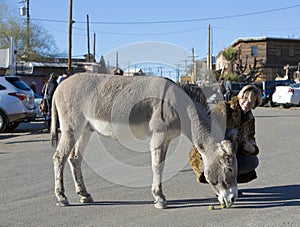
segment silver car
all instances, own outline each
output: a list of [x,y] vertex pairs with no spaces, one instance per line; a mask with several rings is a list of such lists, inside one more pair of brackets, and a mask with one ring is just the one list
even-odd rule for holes
[[19,123],[25,121],[31,121],[35,119],[37,112],[37,108],[35,104],[34,94],[31,88],[23,81],[22,81],[20,77],[14,76],[0,76],[0,132],[12,130],[18,127]]

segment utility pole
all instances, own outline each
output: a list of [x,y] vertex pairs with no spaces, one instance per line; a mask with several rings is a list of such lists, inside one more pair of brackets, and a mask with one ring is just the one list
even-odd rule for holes
[[30,50],[30,21],[29,6],[29,0],[26,0],[26,19],[27,31],[26,29],[27,34],[25,35],[27,35],[26,50],[27,54],[29,54]]
[[93,46],[93,50],[94,62],[96,62],[96,55],[95,57],[96,53],[95,54],[96,50],[96,33],[94,33],[94,39]]
[[90,58],[90,43],[89,28],[89,15],[87,15],[87,40],[88,54],[88,61],[89,63],[91,59]]
[[29,0],[25,0],[18,3],[26,3],[26,5],[24,5],[21,7],[20,8],[20,15],[22,16],[26,16],[26,51],[24,55],[24,57],[28,59],[28,57],[30,50],[30,21],[29,4]]
[[116,52],[116,71],[119,67],[118,60],[118,52]]
[[199,57],[200,56],[195,56],[194,49],[193,47],[192,50],[192,56],[187,56],[192,58],[191,73],[191,80],[193,84],[195,82],[196,74],[196,64],[195,57]]
[[128,62],[128,71],[127,69],[128,73],[127,71],[129,77],[130,75],[130,62]]
[[192,82],[195,83],[195,76],[196,78],[195,72],[196,74],[195,69],[195,57],[194,48],[192,48]]
[[72,0],[69,0],[69,38],[68,42],[69,40],[68,47],[68,71],[70,74],[71,70],[72,53],[72,26],[73,22],[72,17],[72,4],[73,6]]
[[165,67],[160,66],[158,67],[156,68],[158,68],[158,72],[160,72],[160,76],[161,78],[163,74],[163,70],[161,70]]
[[210,40],[210,25],[209,23],[208,30],[208,49],[207,64],[207,69],[210,70],[212,69],[211,64],[211,58],[210,43],[211,43]]

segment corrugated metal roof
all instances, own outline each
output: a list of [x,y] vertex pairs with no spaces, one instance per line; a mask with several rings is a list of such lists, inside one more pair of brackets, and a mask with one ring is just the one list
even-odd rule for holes
[[300,39],[290,38],[283,38],[267,37],[245,37],[243,38],[237,38],[236,40],[232,41],[234,42],[230,45],[233,46],[239,43],[240,42],[253,42],[258,41],[275,40],[281,40],[288,41],[286,40],[295,41],[300,41]]
[[48,63],[34,62],[30,62],[30,64],[34,67],[68,67],[68,64],[66,63]]

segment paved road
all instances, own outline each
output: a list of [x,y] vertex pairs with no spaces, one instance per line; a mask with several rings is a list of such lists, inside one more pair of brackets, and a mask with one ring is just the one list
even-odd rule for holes
[[[110,182],[109,177],[120,176],[117,180],[124,179],[125,184],[137,186],[138,180],[133,178],[132,182],[128,180],[128,173],[114,167],[110,168],[108,162],[106,166],[111,175],[101,177],[99,172],[106,168],[98,169],[91,164],[91,160],[86,160],[83,164],[83,170],[87,187],[96,202],[91,205],[81,205],[75,192],[69,169],[66,166],[65,175],[65,184],[66,192],[72,206],[64,208],[55,207],[55,197],[53,191],[53,173],[52,156],[53,150],[49,142],[49,135],[41,123],[22,124],[15,133],[0,134],[0,226],[128,226],[290,226],[300,226],[300,184],[299,167],[300,153],[299,149],[300,123],[300,110],[293,110],[262,108],[258,108],[255,112],[257,127],[257,141],[261,149],[257,180],[240,186],[244,193],[244,197],[240,198],[231,209],[219,209],[217,200],[209,186],[198,184],[189,166],[187,165],[164,183],[164,191],[169,201],[169,209],[163,210],[158,210],[153,207],[150,187],[134,187],[124,186]],[[150,160],[149,154],[124,151],[117,146],[109,144],[115,150],[114,157],[124,163],[149,166]],[[208,210],[210,203],[216,206],[215,210]],[[139,181],[149,181],[147,177]]]

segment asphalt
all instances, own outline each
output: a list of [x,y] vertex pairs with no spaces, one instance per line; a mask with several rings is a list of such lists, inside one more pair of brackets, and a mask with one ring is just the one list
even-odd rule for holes
[[[230,209],[221,209],[214,194],[209,186],[198,183],[187,162],[188,151],[183,151],[183,155],[186,159],[185,164],[168,176],[163,185],[164,192],[169,202],[168,210],[157,210],[153,205],[150,186],[146,185],[151,181],[149,174],[132,176],[125,170],[99,160],[103,167],[97,168],[96,163],[89,159],[90,152],[99,149],[92,144],[88,150],[82,167],[86,185],[95,202],[88,205],[79,204],[79,199],[75,192],[69,167],[65,167],[65,187],[71,206],[62,208],[55,206],[56,199],[54,195],[52,154],[54,150],[50,145],[48,132],[41,122],[23,124],[14,132],[0,134],[0,226],[138,226],[263,226],[300,226],[300,183],[299,168],[300,152],[299,148],[300,122],[300,109],[294,109],[266,108],[260,107],[254,111],[257,131],[256,136],[260,151],[259,157],[260,164],[257,170],[258,179],[246,184],[238,185],[244,194]],[[103,140],[104,146],[109,150],[114,150],[113,157],[129,166],[150,167],[150,156],[146,153],[131,152],[107,140]],[[209,209],[210,204],[214,206],[214,210]]]

